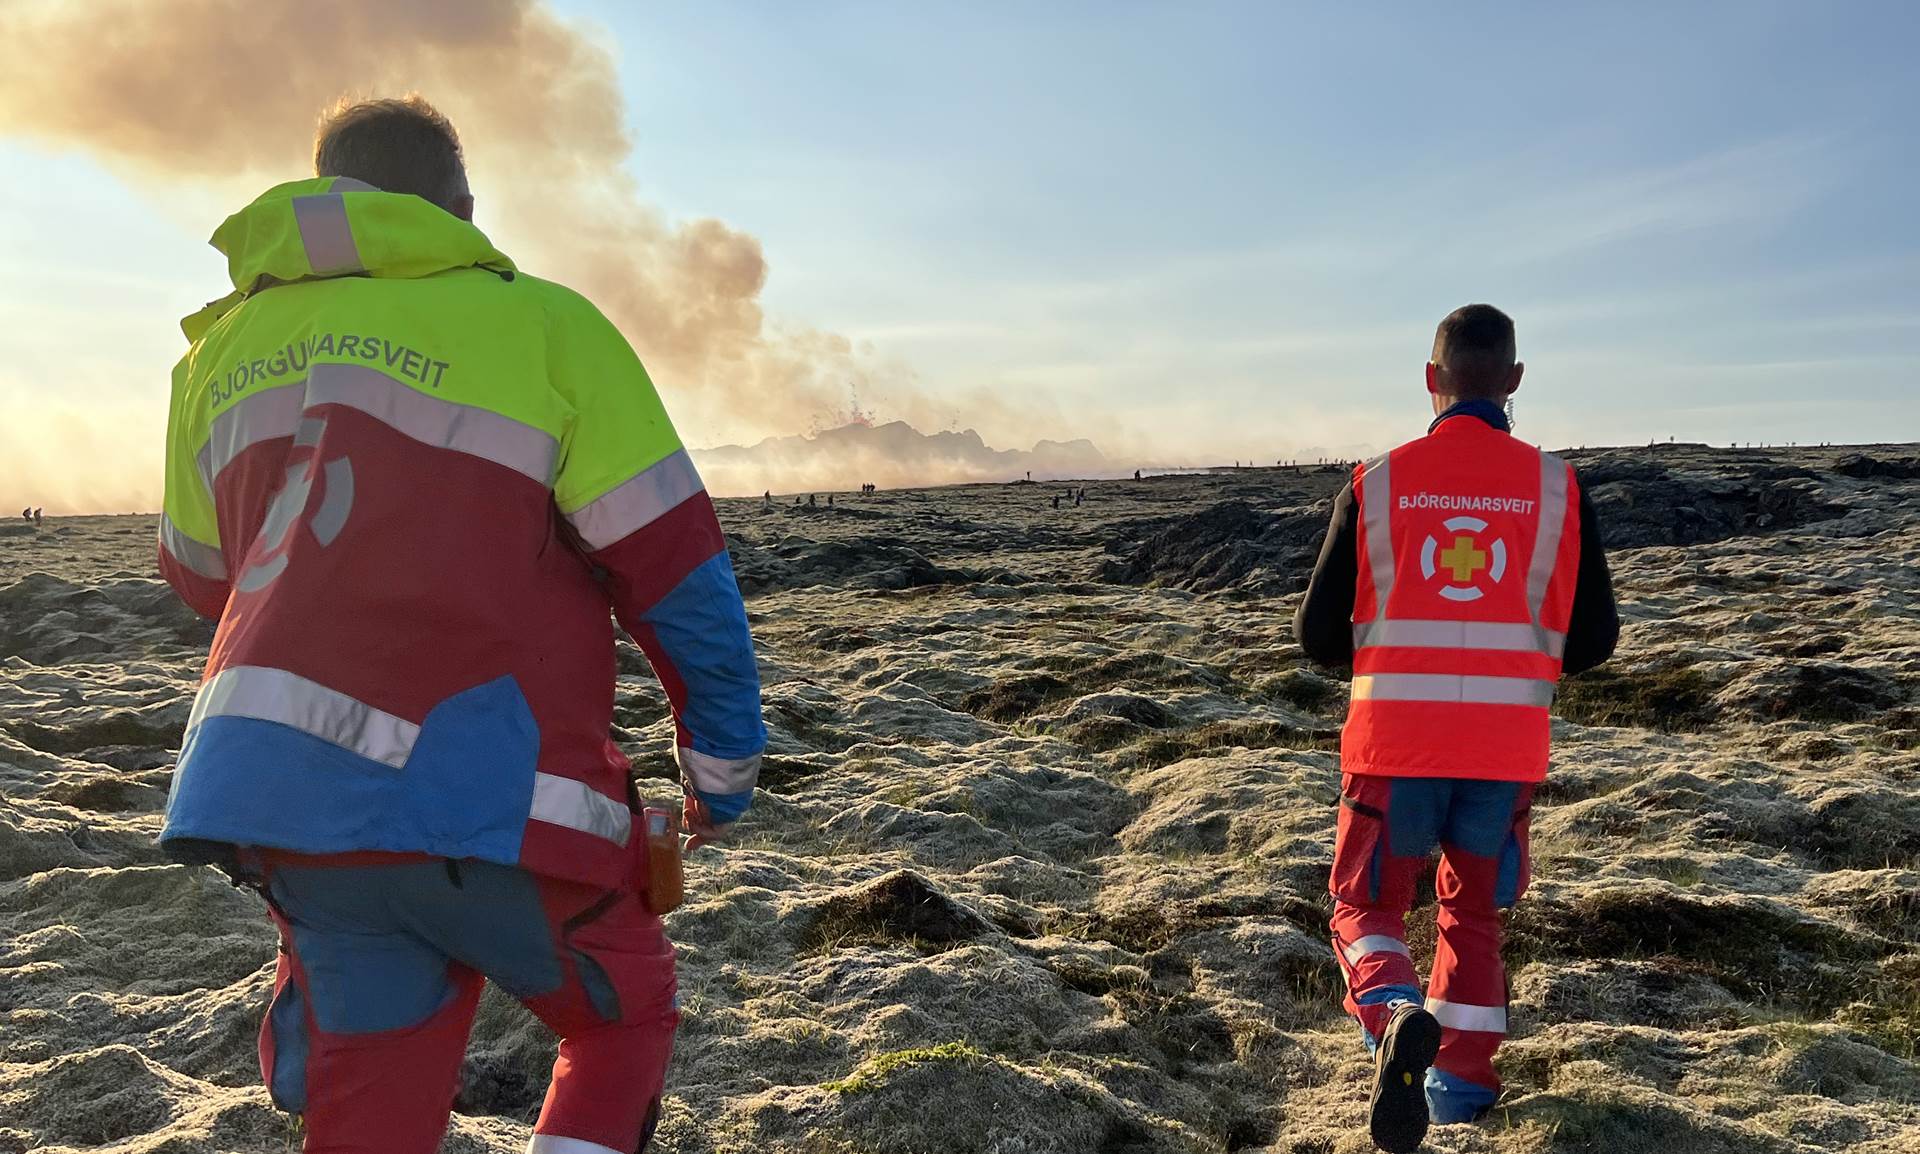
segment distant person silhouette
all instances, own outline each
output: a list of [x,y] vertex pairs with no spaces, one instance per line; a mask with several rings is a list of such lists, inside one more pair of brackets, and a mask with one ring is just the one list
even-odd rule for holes
[[1136,469],[1133,474],[1133,479],[1137,481],[1142,480],[1142,475],[1140,470]]
[[834,507],[834,495],[829,494],[826,503],[829,508]]
[[810,507],[817,507],[817,495],[810,493],[807,497],[807,505]]
[[34,509],[33,518],[34,524],[38,527],[44,523],[44,507]]
[[1060,506],[1060,494],[1057,493],[1052,496],[1052,507],[1056,510],[1058,510]]

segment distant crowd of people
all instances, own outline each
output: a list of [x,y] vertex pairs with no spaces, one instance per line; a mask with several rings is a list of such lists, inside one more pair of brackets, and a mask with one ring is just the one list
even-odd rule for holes
[[[819,507],[818,494],[810,493],[803,496],[795,494],[794,506]],[[870,495],[878,492],[878,485],[870,482],[861,484],[858,491],[863,495]],[[763,509],[771,509],[775,506],[770,488],[763,493]],[[828,493],[825,503],[827,507],[834,507],[835,495]]]
[[[1293,472],[1313,471],[1325,473],[1353,471],[1361,462],[1353,459],[1322,457],[1309,462],[1301,459],[1280,459],[1273,462],[1273,468]],[[1060,509],[1064,502],[1070,502],[1072,507],[1084,506],[1088,490],[1082,486],[1068,488],[1063,492],[1051,493],[1050,502],[1053,509]],[[816,507],[820,504],[818,494],[795,495],[794,506]],[[1761,443],[1736,441],[1729,444],[1733,449],[1778,447]],[[878,492],[878,485],[864,482],[857,491],[863,496]],[[1260,468],[1257,462],[1234,460],[1233,469]],[[775,505],[769,489],[763,496],[763,508],[772,509]],[[1144,471],[1137,469],[1131,474],[1134,481],[1144,480]],[[1031,471],[1026,471],[1022,484],[1034,484]],[[834,506],[834,495],[828,493],[825,504],[830,508]],[[1649,440],[1650,448],[1660,442]],[[1674,438],[1670,436],[1667,443],[1673,443]],[[1796,443],[1787,441],[1789,448]]]

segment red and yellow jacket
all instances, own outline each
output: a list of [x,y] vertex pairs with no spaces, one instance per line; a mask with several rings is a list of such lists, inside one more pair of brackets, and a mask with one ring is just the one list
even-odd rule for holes
[[160,570],[191,606],[220,622],[176,771],[163,842],[242,844],[311,853],[378,850],[480,858],[612,887],[628,872],[627,761],[609,740],[615,676],[612,612],[648,655],[673,707],[682,775],[720,822],[736,819],[751,798],[764,741],[757,671],[743,606],[712,504],[644,369],[620,333],[579,294],[518,272],[478,229],[424,201],[334,177],[277,186],[223,224],[212,241],[228,257],[235,293],[183,322],[192,347],[173,373]]

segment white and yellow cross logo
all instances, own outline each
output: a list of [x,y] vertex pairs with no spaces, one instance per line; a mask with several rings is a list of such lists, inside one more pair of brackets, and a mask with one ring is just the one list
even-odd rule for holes
[[1454,601],[1472,601],[1484,596],[1485,590],[1475,583],[1476,575],[1485,570],[1495,585],[1503,579],[1507,566],[1507,546],[1503,538],[1495,538],[1487,549],[1481,548],[1477,535],[1485,532],[1489,526],[1484,520],[1469,516],[1456,516],[1443,522],[1444,529],[1454,534],[1451,544],[1443,549],[1438,539],[1430,533],[1425,539],[1420,556],[1421,572],[1430,581],[1444,568],[1450,580],[1437,591],[1441,596]]

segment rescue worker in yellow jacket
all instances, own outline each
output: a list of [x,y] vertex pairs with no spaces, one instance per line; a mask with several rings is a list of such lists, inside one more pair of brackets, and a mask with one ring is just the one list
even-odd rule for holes
[[279,973],[260,1039],[263,1074],[275,1103],[305,1117],[306,1151],[432,1154],[445,1130],[471,1019],[486,978],[521,1000],[562,1037],[552,1084],[529,1149],[537,1154],[633,1154],[655,1126],[676,1017],[673,951],[644,895],[646,853],[625,758],[609,739],[615,680],[615,615],[649,658],[673,707],[686,822],[698,841],[718,837],[748,807],[764,742],[757,672],[744,609],[713,507],[642,365],[616,329],[579,294],[523,274],[474,225],[461,148],[452,126],[423,99],[344,104],[322,123],[313,178],[272,188],[215,232],[236,291],[184,322],[192,347],[173,375],[160,566],[189,605],[220,622],[181,752],[161,840],[177,858],[221,863],[263,890],[282,939]]

